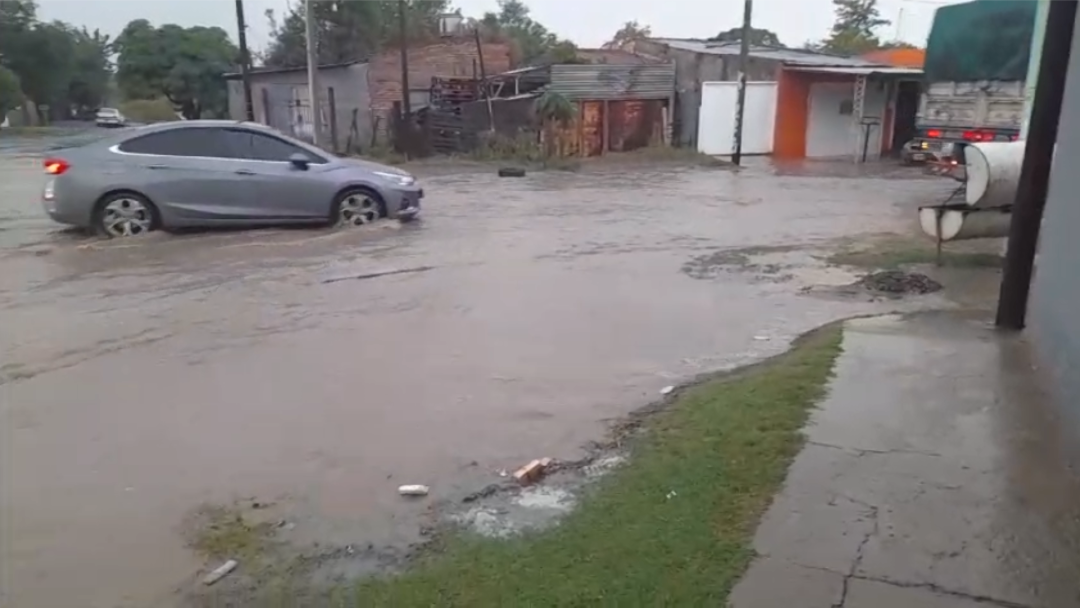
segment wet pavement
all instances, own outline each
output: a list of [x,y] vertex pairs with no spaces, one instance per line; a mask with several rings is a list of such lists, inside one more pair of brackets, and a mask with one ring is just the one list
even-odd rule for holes
[[[867,298],[819,298],[801,293],[825,274],[819,265],[780,281],[755,279],[749,272],[688,273],[683,266],[720,250],[779,246],[786,254],[862,234],[906,230],[915,224],[914,208],[946,193],[950,184],[909,174],[815,177],[812,171],[643,168],[532,174],[522,179],[498,179],[493,173],[439,174],[424,179],[428,197],[423,222],[332,232],[297,230],[150,236],[136,240],[103,242],[65,233],[43,220],[36,200],[42,181],[33,157],[0,158],[0,358],[0,411],[4,428],[3,467],[4,606],[166,606],[204,564],[185,544],[183,522],[200,505],[226,505],[241,499],[273,502],[276,514],[294,524],[282,540],[300,547],[404,546],[419,539],[429,502],[404,502],[395,491],[400,483],[432,485],[432,499],[482,488],[496,473],[543,455],[571,461],[614,420],[653,400],[660,388],[708,370],[732,367],[777,353],[797,334],[836,318],[903,307]],[[914,307],[945,305],[933,294],[905,304]]]
[[911,317],[889,316],[848,322],[831,392],[808,427],[808,445],[792,465],[786,484],[758,529],[754,547],[761,555],[732,594],[732,608],[909,608],[961,608],[996,607],[1061,608],[1080,605],[1080,481],[1075,474],[1078,454],[1068,446],[1080,445],[1062,423],[1023,341],[994,333],[984,316],[935,313]]

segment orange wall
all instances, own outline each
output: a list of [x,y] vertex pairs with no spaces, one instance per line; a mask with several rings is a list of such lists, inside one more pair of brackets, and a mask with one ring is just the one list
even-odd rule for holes
[[773,156],[780,159],[796,159],[805,157],[806,149],[806,135],[808,123],[808,111],[811,77],[811,73],[790,71],[781,69],[778,76],[777,91],[777,107],[774,131]]
[[869,61],[899,67],[920,68],[924,67],[926,51],[924,49],[896,48],[898,49],[885,49],[871,52],[863,55],[862,58]]
[[773,157],[780,159],[800,159],[806,157],[806,146],[808,125],[810,85],[817,82],[843,82],[855,80],[853,76],[820,72],[809,72],[786,70],[781,68],[777,77],[777,106],[774,130]]

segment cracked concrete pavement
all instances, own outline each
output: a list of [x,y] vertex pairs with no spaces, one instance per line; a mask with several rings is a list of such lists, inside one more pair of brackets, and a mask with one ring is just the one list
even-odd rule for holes
[[937,312],[910,317],[891,316],[849,321],[830,394],[808,427],[808,443],[791,468],[786,485],[763,519],[754,541],[759,556],[730,596],[732,608],[987,608],[1063,608],[1080,605],[1080,491],[1067,445],[1077,445],[1058,421],[1053,401],[1044,393],[1023,340],[997,335],[982,318]]

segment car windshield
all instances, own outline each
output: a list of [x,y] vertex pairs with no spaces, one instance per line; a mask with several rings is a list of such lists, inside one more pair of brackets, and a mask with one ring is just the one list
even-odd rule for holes
[[114,116],[118,114],[118,110],[110,108],[103,108],[98,111],[98,115],[105,116]]

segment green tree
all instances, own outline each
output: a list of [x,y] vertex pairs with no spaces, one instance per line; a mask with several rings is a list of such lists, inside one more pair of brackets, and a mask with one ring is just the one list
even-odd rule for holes
[[21,105],[23,97],[20,82],[18,76],[11,70],[0,64],[0,122],[2,122],[7,113]]
[[35,3],[31,0],[0,0],[0,62],[18,77],[23,93],[34,105],[48,105],[54,118],[68,118],[72,110],[89,108],[99,105],[105,95],[111,67],[109,61],[111,52],[108,38],[97,32],[91,33],[84,29],[76,29],[63,22],[42,23],[37,20]]
[[112,48],[110,37],[102,34],[97,30],[89,32],[85,27],[79,30],[73,30],[71,34],[74,44],[73,68],[67,95],[69,103],[78,110],[85,111],[95,110],[103,105],[108,97],[113,66],[111,60]]
[[[323,0],[313,5],[317,36],[317,55],[320,63],[336,63],[365,59],[385,49],[395,47],[400,43],[399,1],[393,0],[371,0],[360,2],[352,0]],[[266,65],[278,67],[293,67],[306,65],[306,46],[305,23],[302,6],[298,4],[289,8],[280,23],[271,9],[265,12],[272,32],[269,48],[263,60]],[[432,39],[437,36],[438,16],[448,10],[449,0],[410,0],[404,3],[406,14],[406,36],[410,44]]]
[[630,43],[640,40],[650,38],[652,34],[650,26],[642,26],[635,20],[626,22],[613,36],[612,39],[603,45],[603,48],[610,49],[618,49]]
[[476,25],[481,29],[485,36],[509,39],[515,47],[516,54],[520,60],[526,64],[539,64],[555,62],[564,59],[570,63],[568,50],[576,48],[571,41],[561,40],[544,26],[531,18],[529,8],[520,0],[498,0],[499,12],[486,12]]
[[[768,29],[750,28],[749,43],[754,46],[762,46],[786,48],[775,33]],[[741,42],[742,38],[742,27],[736,27],[720,32],[715,36],[707,40],[711,42],[719,42],[728,43]]]
[[23,92],[35,104],[49,106],[51,115],[63,117],[66,109],[68,88],[74,71],[74,44],[67,25],[60,22],[46,24],[36,23],[11,42],[12,49],[4,51],[6,65],[20,77]]
[[197,27],[185,28],[171,24],[155,28],[145,20],[135,20],[128,24],[112,45],[117,53],[117,83],[121,92],[130,99],[150,99],[163,96],[187,119],[201,118],[205,114],[223,116],[227,111],[227,91],[222,75],[235,67],[239,53],[223,29],[215,27]]
[[875,32],[878,28],[890,24],[889,20],[881,18],[877,5],[877,0],[833,0],[836,19],[829,37],[823,41],[821,48],[827,52],[844,55],[856,55],[880,48],[882,43]]

